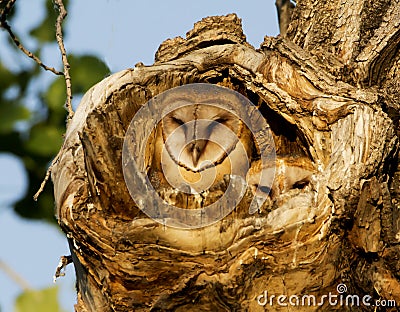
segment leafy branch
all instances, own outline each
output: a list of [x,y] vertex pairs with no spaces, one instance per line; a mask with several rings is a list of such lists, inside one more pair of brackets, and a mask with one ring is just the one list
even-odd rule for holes
[[[7,21],[7,18],[15,4],[17,0],[9,0],[0,12],[0,27],[4,28],[8,33],[11,39],[22,52],[35,61],[41,67],[57,75],[63,75],[66,83],[66,106],[68,113],[68,121],[72,119],[74,112],[72,106],[72,91],[70,71],[70,65],[68,61],[67,53],[64,45],[62,28],[62,24],[67,14],[65,7],[62,0],[53,0],[58,10],[58,16],[56,22],[56,40],[61,53],[64,70],[63,73],[57,70],[44,64],[39,57],[24,47],[12,30],[11,27]],[[41,184],[40,188],[34,196],[35,202],[43,191],[46,184],[49,179],[53,165],[57,162],[59,156],[56,156],[47,170],[45,177]]]
[[44,64],[40,59],[40,58],[24,47],[20,41],[14,33],[11,28],[7,21],[7,17],[14,6],[16,0],[9,0],[6,4],[4,8],[0,10],[0,27],[6,30],[8,33],[10,37],[17,47],[19,49],[30,58],[34,60],[37,64],[46,70],[53,72],[56,75],[64,75],[64,73],[59,71],[52,67],[50,67]]

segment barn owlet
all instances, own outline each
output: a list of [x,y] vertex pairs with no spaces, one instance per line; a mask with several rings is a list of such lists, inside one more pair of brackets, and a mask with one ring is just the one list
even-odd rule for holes
[[248,169],[249,158],[252,150],[252,144],[251,133],[241,120],[232,113],[218,106],[198,104],[193,104],[177,108],[170,112],[162,119],[157,128],[153,161],[155,171],[173,187],[179,189],[183,186],[190,187],[191,193],[200,193],[208,189],[213,185],[222,180],[224,175],[234,173],[245,177]]
[[253,162],[248,172],[246,180],[254,195],[264,198],[268,197],[273,200],[293,189],[302,189],[309,184],[311,177],[315,170],[310,160],[306,157],[299,157],[281,156],[277,155],[274,162],[265,164],[263,165],[260,160]]

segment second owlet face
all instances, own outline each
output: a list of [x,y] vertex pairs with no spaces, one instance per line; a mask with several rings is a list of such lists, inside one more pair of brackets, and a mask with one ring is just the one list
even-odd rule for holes
[[247,182],[254,195],[266,198],[267,196],[274,199],[287,192],[294,189],[303,189],[308,185],[315,170],[310,160],[306,157],[299,157],[281,156],[277,155],[276,160],[272,163],[263,165],[260,160],[253,162],[247,174]]
[[156,137],[155,157],[154,161],[162,166],[159,169],[169,184],[177,188],[183,185],[189,185],[196,193],[206,190],[211,186],[222,179],[225,174],[239,174],[245,177],[247,170],[252,147],[252,141],[250,132],[241,120],[227,110],[215,106],[198,104],[185,106],[172,111],[163,118],[158,127]]

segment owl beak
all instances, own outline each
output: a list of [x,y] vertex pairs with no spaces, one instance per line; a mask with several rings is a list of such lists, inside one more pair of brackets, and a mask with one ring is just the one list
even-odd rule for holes
[[192,156],[192,159],[194,167],[197,167],[198,163],[200,158],[203,153],[205,147],[207,143],[207,140],[194,140],[190,145],[189,149]]

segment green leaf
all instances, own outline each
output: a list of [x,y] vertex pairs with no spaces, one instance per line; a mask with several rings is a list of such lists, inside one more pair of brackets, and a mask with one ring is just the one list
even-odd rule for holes
[[29,139],[26,144],[26,148],[30,153],[41,156],[52,156],[56,155],[61,146],[63,140],[63,136],[64,130],[52,125],[39,124],[32,127]]
[[14,103],[7,102],[3,101],[5,102],[0,103],[0,134],[8,133],[13,130],[17,121],[27,120],[31,116],[30,112],[27,108]]
[[42,43],[54,41],[55,39],[55,24],[57,17],[57,15],[52,2],[51,0],[47,0],[46,3],[46,16],[38,26],[30,31],[30,35],[31,35],[37,38]]
[[[35,28],[30,31],[30,35],[34,36],[42,43],[55,41],[55,25],[58,14],[58,10],[56,10],[52,0],[46,0],[46,16],[40,24]],[[64,1],[64,6],[67,7],[68,1]]]
[[54,22],[47,18],[37,27],[35,29],[31,30],[30,35],[36,37],[41,43],[50,42],[55,38],[55,33]]
[[71,67],[70,71],[71,77],[72,91],[74,94],[79,93],[84,93],[95,84],[110,74],[110,71],[106,64],[94,56],[86,55],[81,56],[69,55],[69,62]]
[[44,220],[48,222],[57,226],[55,215],[54,206],[54,198],[52,186],[48,182],[43,192],[39,195],[38,201],[34,201],[33,198],[34,194],[37,192],[45,174],[45,170],[39,179],[36,175],[32,178],[33,174],[32,172],[28,173],[31,178],[28,186],[26,196],[14,205],[14,209],[17,214],[25,218],[32,219],[39,219]]
[[[69,62],[71,67],[70,74],[71,74],[72,90],[74,95],[86,92],[91,87],[110,73],[108,68],[105,64],[95,57],[85,55],[81,56],[69,55]],[[61,124],[65,122],[66,114],[65,104],[66,98],[66,89],[64,77],[60,77],[54,80],[46,92],[42,96],[43,101],[46,103],[49,110],[49,122],[52,124]]]
[[6,68],[2,62],[0,62],[0,78],[1,76],[0,83],[0,92],[2,92],[7,89],[16,82],[16,78],[14,74]]
[[65,109],[66,93],[66,89],[64,77],[60,77],[53,81],[53,82],[44,94],[41,95],[43,100],[47,106],[49,110],[48,117],[48,121],[50,124],[57,125],[62,128],[64,128],[64,126],[67,114],[67,110]]
[[66,90],[65,81],[63,77],[60,77],[53,81],[53,82],[43,97],[50,110],[53,111],[66,113],[66,111],[64,107],[64,104],[66,100]]
[[59,305],[57,295],[58,297],[58,287],[52,287],[39,290],[32,290],[26,291],[17,297],[14,311],[17,312],[60,312],[62,311]]

